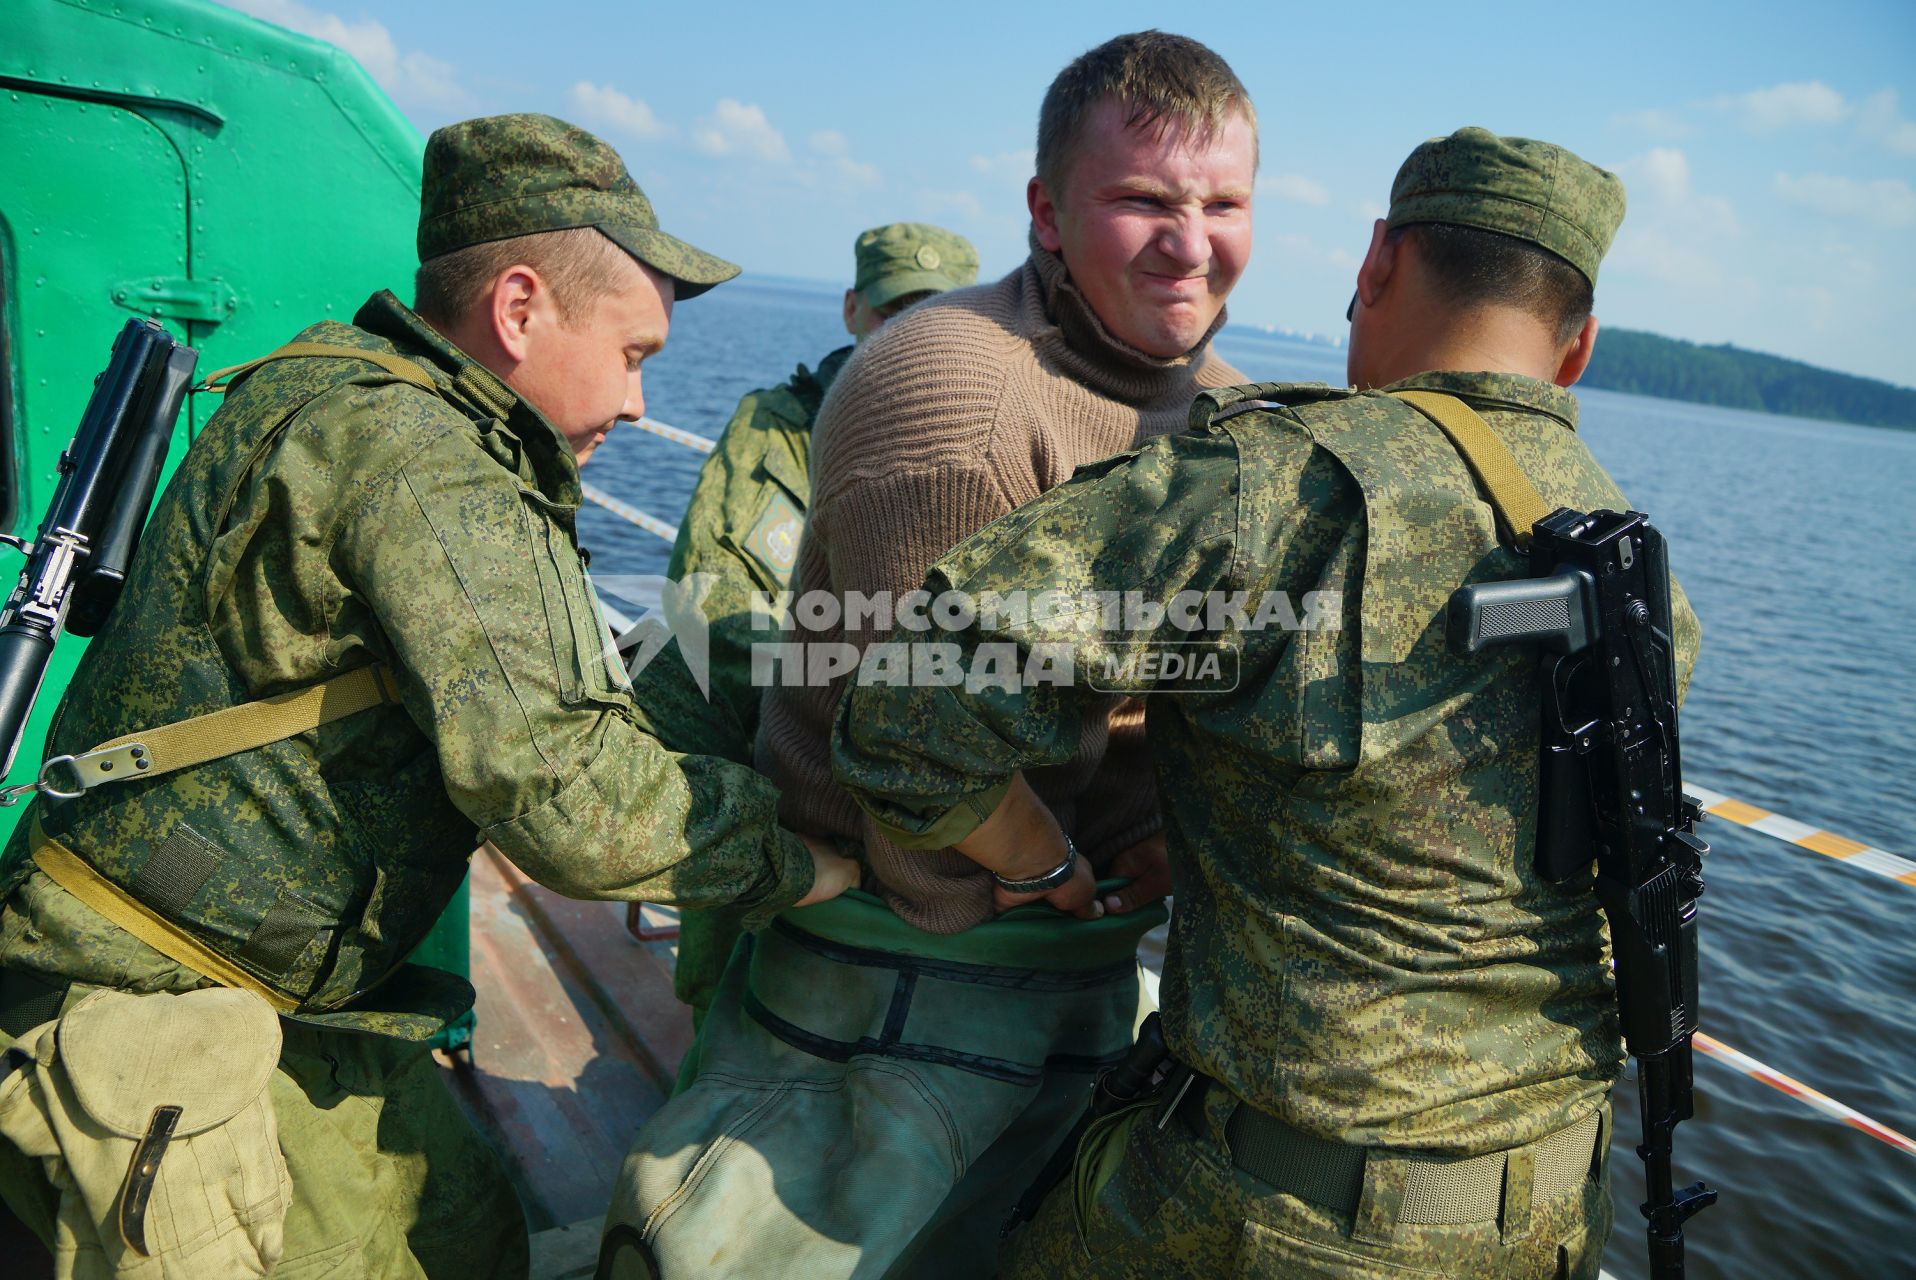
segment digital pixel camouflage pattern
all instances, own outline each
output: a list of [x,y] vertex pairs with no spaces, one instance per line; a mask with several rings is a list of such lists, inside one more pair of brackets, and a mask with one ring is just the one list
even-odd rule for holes
[[[1415,409],[1384,394],[1269,383],[1199,397],[1191,431],[1095,466],[989,527],[936,564],[929,590],[1138,590],[1159,601],[1181,591],[1332,593],[1334,629],[1228,629],[1220,639],[1241,654],[1241,680],[1231,691],[1158,692],[1138,678],[1166,816],[1177,904],[1161,996],[1171,1050],[1244,1101],[1314,1138],[1464,1156],[1531,1144],[1600,1108],[1622,1060],[1603,920],[1586,885],[1543,883],[1531,865],[1537,809],[1537,656],[1511,649],[1458,659],[1445,648],[1444,605],[1457,585],[1527,575],[1526,561],[1498,544],[1493,514],[1446,437]],[[1087,679],[1109,653],[1166,636],[1105,636],[1089,614],[971,631],[961,643],[1075,644],[1073,688],[855,688],[839,707],[836,772],[896,842],[943,846],[978,824],[978,804],[1016,771],[1065,759],[1076,740]],[[1482,414],[1550,505],[1626,509],[1626,501],[1575,433],[1576,401],[1564,390],[1516,374],[1428,373],[1396,385],[1458,394]],[[1227,1274],[1255,1235],[1225,1200],[1188,1206],[1191,1235],[1164,1243],[1180,1273]],[[1686,686],[1700,631],[1681,591],[1675,593],[1680,675]],[[1133,1274],[1121,1268],[1064,1267],[1049,1253],[1050,1274]],[[1369,1275],[1355,1260],[1346,1271],[1249,1270],[1241,1274]],[[1282,407],[1219,412],[1248,398]]]
[[421,262],[470,245],[569,228],[595,226],[634,257],[677,281],[676,298],[687,299],[739,274],[739,268],[662,231],[652,206],[614,149],[591,133],[550,116],[522,113],[467,120],[435,130],[426,147],[417,248]]
[[[750,660],[753,631],[750,604],[754,592],[774,593],[787,589],[811,495],[811,430],[824,395],[854,349],[849,344],[826,355],[815,372],[801,364],[785,383],[751,392],[742,399],[703,466],[679,529],[667,573],[675,582],[699,572],[715,579],[700,605],[709,623],[709,659],[712,700],[728,708],[737,730],[694,730],[682,746],[672,735],[688,730],[654,716],[661,736],[673,750],[711,753],[750,763],[761,690],[750,683]],[[649,707],[648,689],[660,679],[690,680],[674,645],[634,678],[639,704]]]
[[[750,766],[762,692],[751,680],[751,649],[755,634],[750,603],[754,592],[776,593],[787,589],[811,495],[811,429],[827,389],[854,349],[848,345],[825,356],[815,373],[801,364],[785,383],[745,395],[702,468],[673,548],[667,575],[676,583],[695,573],[709,575],[710,586],[700,605],[708,622],[709,701],[703,697],[674,643],[634,675],[634,695],[648,724],[670,750],[720,756]],[[720,909],[682,912],[679,953],[674,968],[675,991],[701,1021],[741,929],[739,911]]]
[[912,293],[938,293],[975,284],[978,274],[977,251],[966,237],[926,223],[895,223],[866,230],[859,235],[854,246],[855,268],[854,289],[870,307],[878,308]]
[[1391,228],[1420,222],[1470,226],[1523,239],[1555,253],[1575,267],[1595,286],[1599,265],[1624,217],[1627,197],[1618,177],[1553,144],[1520,137],[1500,137],[1480,128],[1470,127],[1420,145],[1404,162],[1394,180],[1386,222]]
[[[530,406],[382,292],[348,326],[327,321],[301,339],[403,353],[431,371],[438,397],[353,359],[277,359],[242,377],[194,445],[154,512],[119,608],[86,655],[49,736],[48,753],[83,751],[112,737],[300,687],[376,660],[392,667],[401,699],[263,748],[33,810],[44,829],[114,881],[325,1023],[424,1039],[471,1003],[465,982],[399,965],[444,908],[478,842],[488,839],[535,878],[569,895],[739,905],[768,916],[806,893],[813,873],[804,845],[776,827],[774,790],[751,771],[717,759],[673,757],[641,728],[579,556],[574,524],[580,493],[576,462],[561,435]],[[56,929],[7,930],[0,965],[118,986],[117,944]],[[25,821],[8,852],[11,884],[27,871]]]

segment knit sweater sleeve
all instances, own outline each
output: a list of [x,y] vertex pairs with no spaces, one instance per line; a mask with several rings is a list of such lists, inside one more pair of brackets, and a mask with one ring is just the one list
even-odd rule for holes
[[[1033,479],[1004,473],[990,449],[1007,407],[1002,391],[1004,361],[970,318],[955,316],[915,341],[883,342],[842,374],[822,410],[815,444],[814,505],[807,534],[841,603],[849,607],[858,595],[889,606],[855,621],[848,608],[837,637],[862,653],[891,640],[912,646],[907,662],[949,639],[917,609],[901,627],[899,604],[920,589],[933,562],[1036,490]],[[990,914],[989,884],[974,863],[952,850],[901,850],[859,815],[866,855],[892,908],[917,925],[942,933],[969,926]],[[837,677],[822,708],[816,745],[822,756],[828,752],[830,716],[851,675]]]

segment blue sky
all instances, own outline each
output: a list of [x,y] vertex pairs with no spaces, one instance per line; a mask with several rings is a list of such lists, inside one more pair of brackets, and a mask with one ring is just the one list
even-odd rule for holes
[[1254,259],[1230,304],[1234,321],[1339,333],[1355,270],[1398,163],[1419,140],[1469,123],[1558,142],[1625,177],[1631,209],[1599,284],[1597,312],[1606,323],[1763,350],[1916,386],[1916,3],[1374,4],[1340,6],[985,3],[939,6],[604,2],[597,0],[232,0],[232,6],[347,47],[423,131],[468,115],[539,109],[584,123],[618,146],[671,230],[762,273],[836,280],[849,277],[851,239],[864,226],[900,219],[936,220],[974,238],[988,277],[1010,270],[1024,254],[1024,202],[1037,107],[1048,81],[1070,57],[1115,33],[1155,25],[1203,39],[1231,60],[1261,114],[1262,160]]

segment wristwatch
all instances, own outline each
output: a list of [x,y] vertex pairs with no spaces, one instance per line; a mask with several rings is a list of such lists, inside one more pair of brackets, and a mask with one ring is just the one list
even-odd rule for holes
[[998,886],[1009,892],[1021,894],[1047,892],[1062,886],[1072,878],[1079,855],[1076,846],[1067,833],[1064,837],[1066,852],[1063,861],[1056,867],[1036,877],[1016,880],[1008,879],[994,871],[990,874]]

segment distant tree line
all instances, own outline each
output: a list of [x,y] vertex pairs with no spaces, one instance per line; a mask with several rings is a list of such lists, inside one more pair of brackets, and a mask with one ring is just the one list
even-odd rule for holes
[[1596,351],[1580,385],[1748,410],[1916,430],[1916,391],[1881,381],[1844,374],[1795,361],[1725,345],[1705,346],[1640,331],[1604,328],[1600,333]]

